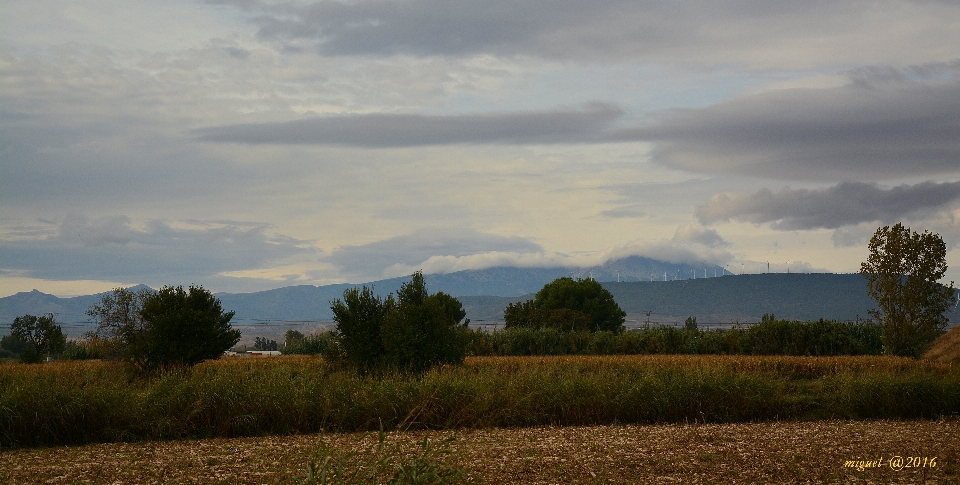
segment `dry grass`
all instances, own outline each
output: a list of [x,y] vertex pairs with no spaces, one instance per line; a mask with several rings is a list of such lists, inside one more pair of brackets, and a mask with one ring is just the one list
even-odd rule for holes
[[960,326],[956,326],[950,331],[940,337],[933,342],[930,349],[922,358],[946,363],[960,364]]
[[[452,463],[466,470],[471,483],[501,484],[604,483],[932,483],[960,483],[960,419],[932,421],[831,421],[729,424],[569,427],[469,430],[434,433],[435,438],[454,436]],[[113,444],[12,450],[0,453],[0,484],[121,483],[125,484],[234,483],[245,484],[292,483],[302,475],[320,436],[316,435]],[[846,460],[889,458],[896,455],[937,458],[936,468],[893,470],[887,467],[857,471],[843,466]],[[360,434],[323,435],[328,444],[345,450],[364,446]],[[393,433],[387,439],[400,441],[412,450],[425,432]]]

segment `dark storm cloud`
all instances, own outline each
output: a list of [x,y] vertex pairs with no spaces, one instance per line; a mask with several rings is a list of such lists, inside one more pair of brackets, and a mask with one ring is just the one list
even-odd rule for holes
[[200,129],[195,132],[200,141],[227,143],[262,144],[310,144],[352,146],[374,148],[459,144],[540,144],[581,142],[596,139],[602,130],[623,115],[615,105],[594,103],[577,110],[461,115],[375,114],[340,115],[286,122],[219,126]]
[[705,108],[676,111],[661,116],[656,124],[622,130],[612,135],[612,139],[653,141],[657,144],[652,156],[657,161],[670,167],[699,172],[805,180],[869,179],[884,180],[902,177],[953,175],[960,173],[960,83],[957,66],[952,65],[952,79],[901,79],[902,71],[885,70],[882,76],[856,76],[845,86],[829,89],[791,89],[746,96]]
[[431,229],[421,229],[413,234],[395,237],[359,246],[343,246],[336,250],[325,260],[361,277],[378,277],[383,275],[385,270],[395,265],[414,266],[436,256],[448,256],[459,257],[492,252],[534,253],[544,251],[540,246],[520,237],[506,237],[482,233],[473,230]]
[[255,269],[295,256],[315,252],[296,240],[286,237],[269,235],[267,224],[232,222],[193,222],[187,227],[176,227],[162,221],[151,221],[142,226],[135,225],[126,215],[91,219],[79,214],[71,214],[64,219],[50,237],[5,241],[0,247],[0,272],[12,275],[54,280],[93,279],[109,281],[135,281],[156,284],[189,283],[224,272]]
[[886,190],[874,184],[854,182],[845,182],[829,188],[819,190],[791,189],[787,188],[775,193],[767,189],[748,195],[736,193],[723,193],[714,195],[710,201],[697,209],[697,217],[705,224],[723,221],[734,220],[759,224],[771,223],[771,227],[778,230],[833,229],[865,222],[894,222],[905,216],[940,209],[960,199],[960,182],[946,183],[927,182],[914,185],[901,185]]

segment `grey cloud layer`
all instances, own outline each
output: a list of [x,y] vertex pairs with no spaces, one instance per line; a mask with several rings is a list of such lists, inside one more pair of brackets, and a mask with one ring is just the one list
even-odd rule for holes
[[91,219],[81,215],[73,214],[65,218],[49,237],[4,241],[0,246],[1,273],[52,280],[97,279],[108,281],[132,281],[153,284],[193,283],[226,271],[253,269],[283,261],[291,257],[309,255],[316,251],[289,237],[268,235],[268,225],[230,222],[196,222],[185,228],[175,227],[164,221],[150,221],[143,227],[136,227],[126,215]]
[[907,215],[940,209],[960,199],[960,182],[938,184],[929,182],[913,185],[902,185],[886,190],[874,184],[847,182],[823,190],[785,189],[777,193],[764,189],[753,194],[724,193],[715,195],[707,204],[698,207],[697,215],[701,222],[707,224],[731,219],[759,224],[771,223],[772,228],[781,230],[814,229],[822,228],[833,229],[871,221],[894,222]]
[[[222,0],[213,3],[234,4],[249,12],[261,38],[281,43],[287,50],[315,49],[325,55],[367,55],[460,56],[480,54],[503,56],[523,55],[556,59],[611,60],[646,58],[683,58],[689,60],[802,63],[815,56],[819,61],[868,57],[867,62],[878,62],[889,56],[903,56],[902,45],[947,42],[960,10],[951,2],[886,2],[882,4],[858,0],[835,2],[760,2],[744,0],[711,3],[616,0],[600,2],[571,1],[533,2],[510,0],[469,0],[454,2],[439,0],[413,0],[405,1],[363,0],[352,2],[321,1],[304,4]],[[888,36],[873,35],[877,27],[887,28]],[[858,31],[868,35],[850,35]]]
[[466,143],[515,144],[634,142],[656,142],[652,159],[666,166],[694,172],[802,180],[826,180],[849,179],[888,180],[903,177],[952,175],[960,173],[960,62],[901,69],[884,68],[864,69],[851,73],[848,84],[833,88],[780,90],[745,96],[704,108],[681,110],[661,114],[655,121],[627,128],[616,125],[623,114],[615,105],[594,103],[577,110],[451,115],[379,114],[341,115],[287,122],[207,127],[194,132],[202,141],[255,144],[308,144],[368,147],[402,147]]
[[614,105],[593,103],[580,110],[516,113],[500,113],[465,115],[370,114],[342,115],[277,123],[232,125],[199,129],[196,133],[200,141],[254,144],[315,144],[353,146],[375,148],[454,144],[461,143],[492,143],[509,144],[532,143],[568,143],[595,139],[603,129],[622,115],[621,111]]
[[911,80],[854,77],[851,83],[838,88],[783,90],[743,97],[705,108],[678,111],[662,116],[656,124],[621,131],[613,137],[624,140],[648,140],[658,143],[652,157],[657,161],[671,167],[699,172],[807,180],[830,180],[856,178],[879,180],[915,176],[954,175],[960,173],[960,83],[957,63],[953,63],[948,79]]

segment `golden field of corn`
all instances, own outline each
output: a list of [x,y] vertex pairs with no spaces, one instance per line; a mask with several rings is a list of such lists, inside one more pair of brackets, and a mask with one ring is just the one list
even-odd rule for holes
[[[935,484],[960,483],[960,419],[930,421],[837,421],[607,426],[466,430],[431,433],[432,440],[454,437],[446,462],[465,471],[467,483],[504,484],[709,483],[920,483]],[[329,434],[273,437],[104,444],[69,447],[19,449],[0,453],[0,484],[185,484],[196,483],[251,484],[295,483],[306,474],[306,466],[320,439],[337,449],[365,449],[376,434]],[[387,440],[400,443],[400,448],[413,450],[426,432],[388,433]],[[918,463],[921,467],[899,467],[901,456],[903,465]]]
[[957,326],[934,341],[923,357],[925,359],[946,363],[960,364],[960,326]]

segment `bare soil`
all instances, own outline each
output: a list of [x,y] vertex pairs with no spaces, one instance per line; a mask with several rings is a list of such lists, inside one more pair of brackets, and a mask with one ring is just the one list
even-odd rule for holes
[[[707,483],[890,483],[960,484],[960,418],[935,421],[839,421],[574,427],[466,430],[431,432],[431,441],[454,437],[446,462],[466,471],[468,483],[504,484]],[[328,434],[320,435],[105,444],[0,451],[0,484],[159,484],[216,483],[249,484],[295,483],[303,475],[320,439],[339,450],[363,449],[375,436],[358,434]],[[388,438],[413,451],[426,432],[389,433]]]

